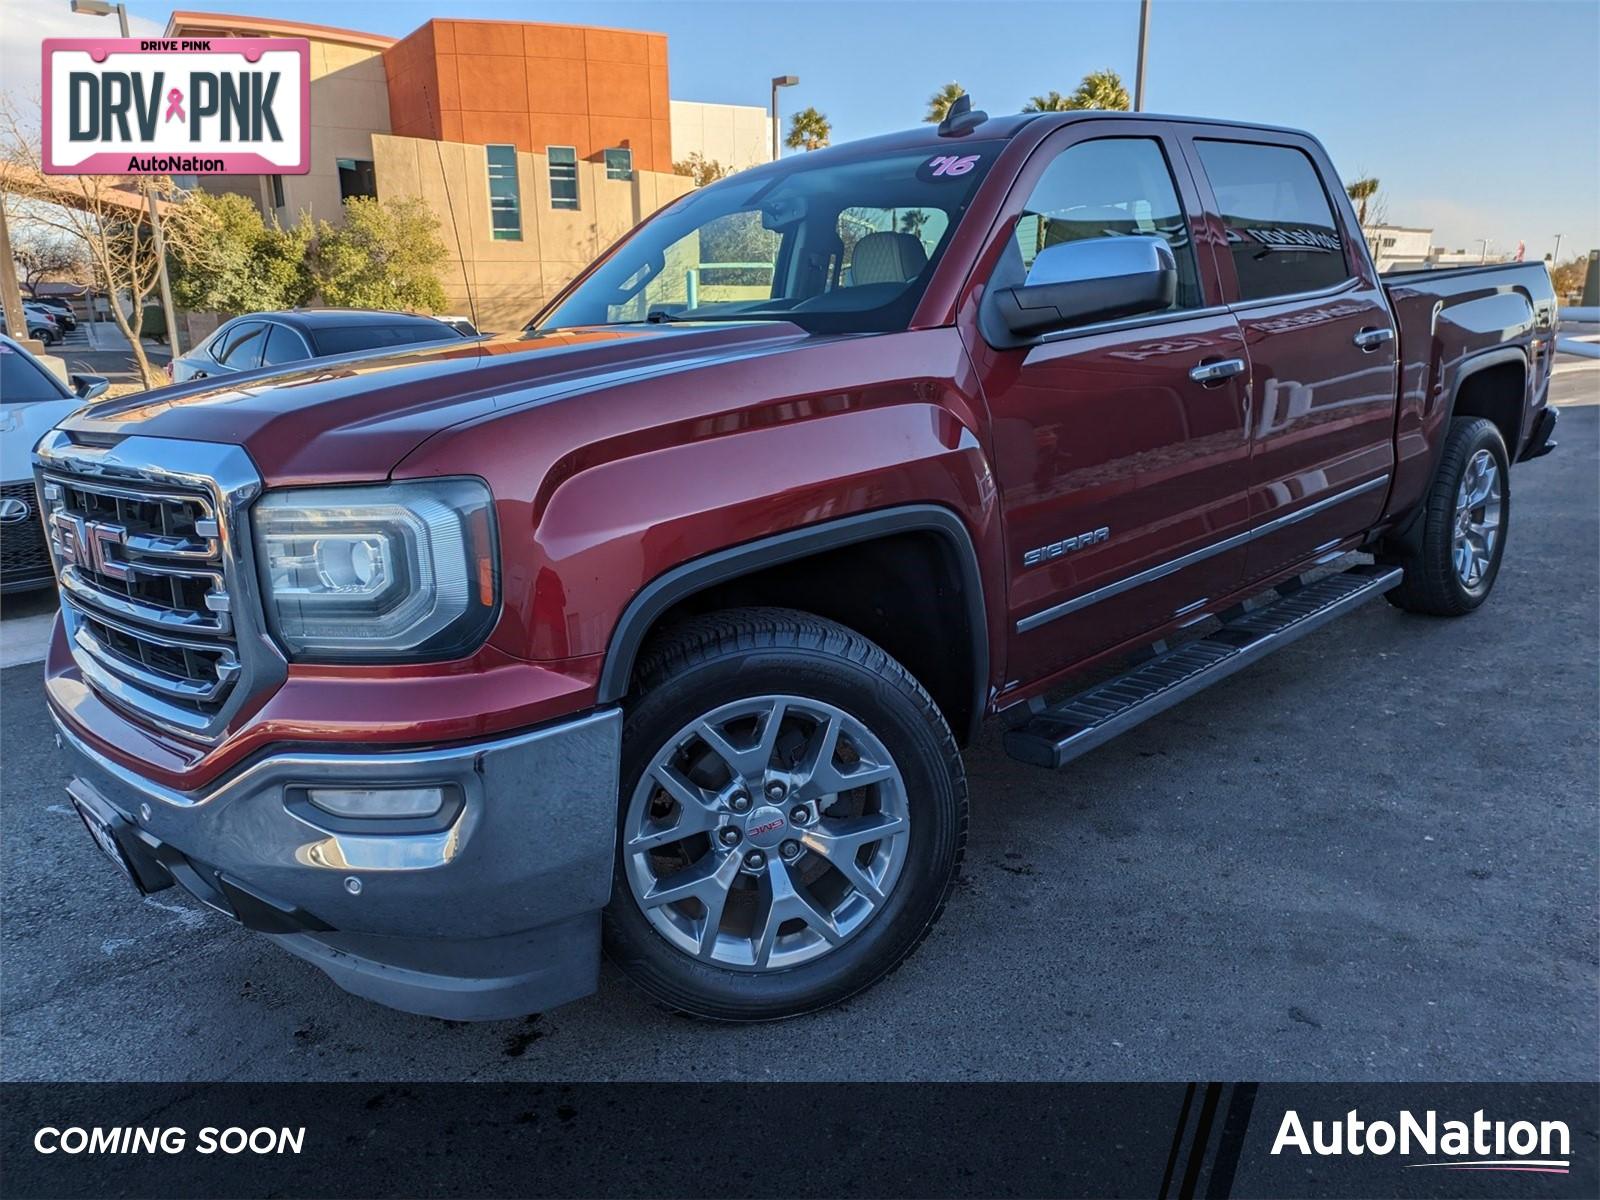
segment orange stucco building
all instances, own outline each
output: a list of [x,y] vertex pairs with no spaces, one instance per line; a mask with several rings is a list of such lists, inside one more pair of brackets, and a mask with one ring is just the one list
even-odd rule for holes
[[[442,280],[451,311],[472,317],[485,329],[516,328],[628,228],[692,187],[691,179],[674,173],[673,162],[697,151],[735,169],[768,159],[769,128],[762,108],[670,101],[667,38],[662,33],[516,21],[433,19],[401,38],[269,17],[180,11],[170,17],[166,37],[304,37],[310,42],[310,167],[305,175],[202,177],[202,189],[246,194],[269,216],[289,224],[302,214],[337,222],[350,198],[419,199],[434,213],[449,257]],[[674,112],[685,126],[675,145]]]
[[388,87],[390,127],[395,135],[465,143],[514,145],[526,153],[543,153],[546,146],[575,146],[579,159],[595,161],[608,149],[629,149],[635,170],[671,172],[672,154],[666,36],[662,34],[565,25],[435,19],[383,51]]

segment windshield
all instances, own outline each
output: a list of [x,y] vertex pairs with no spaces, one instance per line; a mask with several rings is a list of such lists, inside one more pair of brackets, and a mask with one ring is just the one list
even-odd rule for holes
[[578,326],[667,321],[789,320],[812,332],[876,332],[906,328],[943,249],[1003,142],[983,142],[849,159],[827,156],[812,164],[801,154],[779,170],[737,175],[684,197],[645,224],[537,326],[542,331]]

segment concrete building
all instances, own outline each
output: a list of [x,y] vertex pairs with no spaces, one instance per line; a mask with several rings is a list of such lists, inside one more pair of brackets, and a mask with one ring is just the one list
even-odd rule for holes
[[670,104],[673,162],[684,162],[692,153],[699,153],[708,161],[718,163],[732,172],[772,161],[772,129],[770,115],[762,107],[703,103],[672,100]]
[[1379,271],[1416,269],[1427,265],[1432,248],[1432,228],[1406,227],[1384,224],[1363,227],[1363,234]]
[[422,198],[440,222],[440,236],[452,257],[443,280],[451,311],[470,316],[485,330],[515,329],[528,320],[557,290],[635,223],[693,187],[672,165],[696,151],[729,167],[742,167],[770,159],[770,129],[763,109],[670,101],[666,35],[580,26],[480,20],[433,19],[402,39],[293,21],[203,12],[174,12],[164,35],[171,38],[277,36],[306,37],[311,45],[311,171],[305,176],[200,177],[204,190],[240,192],[286,224],[302,213],[337,223],[345,198]]

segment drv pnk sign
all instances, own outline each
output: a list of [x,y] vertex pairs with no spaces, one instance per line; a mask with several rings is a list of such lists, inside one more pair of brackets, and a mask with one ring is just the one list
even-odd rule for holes
[[309,169],[309,41],[295,38],[199,38],[195,39],[46,39],[43,43],[44,171],[49,174],[305,174]]

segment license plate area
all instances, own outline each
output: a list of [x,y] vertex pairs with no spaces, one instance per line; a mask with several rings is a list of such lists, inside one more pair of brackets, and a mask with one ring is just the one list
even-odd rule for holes
[[138,831],[95,791],[80,779],[74,779],[67,789],[69,798],[92,840],[118,871],[140,894],[149,894],[172,884],[172,878],[153,853],[141,844]]

